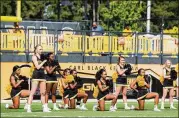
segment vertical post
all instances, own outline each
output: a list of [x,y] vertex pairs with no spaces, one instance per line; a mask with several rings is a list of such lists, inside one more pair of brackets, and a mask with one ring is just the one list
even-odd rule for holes
[[84,12],[85,10],[84,16],[85,14],[84,18],[85,16],[85,20],[87,20],[87,0],[85,0],[84,6],[85,8]]
[[139,33],[135,32],[135,46],[136,44],[135,53],[135,69],[138,70],[138,51],[139,45],[138,34]]
[[83,48],[82,55],[83,59],[83,63],[85,63],[85,59],[86,49],[86,42],[87,44],[86,39],[86,35],[85,31],[82,31],[82,35],[83,39],[82,37],[83,44],[82,42]]
[[110,64],[112,64],[112,54],[113,42],[111,34],[110,36],[111,32],[108,31],[109,43],[108,41],[110,48],[109,47],[110,51],[109,57],[110,59]]
[[95,0],[93,0],[92,4],[93,8],[92,6],[93,12],[93,22],[97,21],[96,20],[96,18],[95,15],[96,17],[95,10]]
[[17,0],[17,2],[16,15],[17,17],[21,17],[21,0]]
[[148,34],[150,31],[150,24],[151,10],[151,0],[148,0],[147,3],[147,25],[146,30]]
[[57,8],[58,10],[58,20],[60,20],[60,13],[61,5],[60,0],[58,0]]
[[160,37],[161,43],[160,50],[161,48],[160,53],[160,54],[161,58],[160,56],[161,62],[161,66],[163,63],[163,22],[164,24],[163,19],[162,17],[162,21],[161,32]]
[[28,33],[27,46],[27,61],[29,64],[29,45],[30,47],[29,42],[29,38],[30,40],[29,35],[29,30],[31,29],[28,29]]

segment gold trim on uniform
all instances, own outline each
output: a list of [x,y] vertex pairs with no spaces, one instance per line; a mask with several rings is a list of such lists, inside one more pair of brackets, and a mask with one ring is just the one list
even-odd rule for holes
[[116,84],[116,87],[123,86],[129,87],[128,86],[130,85],[122,84]]
[[147,96],[148,93],[144,95],[136,99],[139,100],[140,100]]
[[22,91],[22,90],[13,97],[11,98],[17,97],[15,96],[19,96],[19,95]]
[[46,81],[46,83],[58,83],[58,81]]
[[97,101],[104,99],[108,94],[104,96]]

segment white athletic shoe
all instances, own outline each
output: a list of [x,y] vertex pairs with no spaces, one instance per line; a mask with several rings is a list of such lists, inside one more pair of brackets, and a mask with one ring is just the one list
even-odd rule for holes
[[125,106],[125,110],[130,110],[131,108],[127,106]]
[[69,108],[67,104],[66,106],[65,104],[64,109],[68,109]]
[[80,105],[78,105],[77,104],[76,109],[81,109]]
[[173,106],[170,106],[170,109],[178,109]]
[[114,112],[116,111],[112,105],[109,110],[109,111]]
[[162,107],[160,109],[164,110],[165,109],[164,106],[160,106]]
[[159,112],[162,111],[157,108],[154,108],[154,112],[155,111]]
[[43,112],[52,112],[47,108],[43,108]]
[[47,107],[50,112],[52,109],[48,107]]
[[59,108],[64,108],[64,106],[60,104],[59,105],[58,104]]
[[97,107],[99,106],[95,105],[93,107],[93,111],[97,111]]
[[113,108],[115,109],[113,110],[117,110],[116,104]]
[[54,105],[53,110],[61,110],[56,106],[55,107]]
[[6,104],[5,107],[7,110],[9,108],[9,104]]
[[135,109],[135,106],[133,105],[131,105],[130,109],[133,110]]
[[84,106],[83,106],[79,109],[82,110],[89,110]]
[[30,108],[29,110],[27,107],[27,113],[31,113],[32,112]]

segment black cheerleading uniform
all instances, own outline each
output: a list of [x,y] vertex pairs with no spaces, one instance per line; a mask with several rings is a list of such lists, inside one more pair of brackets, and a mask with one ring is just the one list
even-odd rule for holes
[[[15,96],[19,96],[21,92],[22,89],[20,85],[19,86],[15,88],[13,87],[12,87],[10,95],[11,95],[11,98],[14,98]],[[15,76],[14,74],[10,75],[13,76],[15,78],[15,82],[18,83],[20,81],[18,76]]]
[[142,85],[141,87],[140,82],[144,82],[148,83],[147,79],[143,76],[137,76],[137,80],[136,84],[137,88],[136,89],[138,90],[137,95],[137,100],[144,100],[147,94],[149,93],[147,87],[144,85]]
[[[100,89],[101,88],[97,88],[99,89],[98,97],[97,95],[97,100],[100,100],[105,99],[106,95],[109,94],[109,90],[108,89],[102,92]],[[106,88],[107,87],[106,83],[105,83],[100,80],[99,81],[101,82],[102,88]]]
[[[116,84],[119,85],[126,86],[127,84],[127,76],[124,76],[118,75],[118,77],[116,81]],[[119,65],[116,66],[119,66],[121,70],[125,69]]]
[[[73,99],[77,97],[77,93],[78,93],[76,86],[75,88],[72,89],[71,87],[69,90],[70,94],[69,92],[69,97],[67,98],[72,99]],[[75,82],[75,80],[70,83],[69,84],[74,84]],[[71,85],[69,85],[69,86],[70,86]]]
[[[34,64],[33,62],[34,69],[32,75],[32,79],[34,80],[45,81],[45,73],[43,68],[38,69],[34,67],[36,66]],[[42,62],[36,55],[38,63],[39,64],[43,63]]]
[[68,80],[64,78],[63,77],[62,82],[63,80],[66,85],[68,84],[68,87],[64,89],[64,93],[63,94],[64,98],[67,98],[72,99],[76,98],[77,94],[77,89],[76,88],[72,89],[69,87],[69,84],[71,84],[66,81]]
[[[170,79],[169,80],[164,78],[163,87],[164,87],[168,88],[166,87],[173,88],[173,81],[174,80]],[[165,67],[164,70],[166,72],[166,76],[170,76],[171,69],[169,70],[168,71]]]
[[[49,75],[46,71],[47,74],[46,75],[46,82],[49,83],[57,83],[56,69],[50,74]],[[55,66],[52,60],[52,62],[51,62],[49,61],[44,64],[45,67],[48,66],[53,68]]]

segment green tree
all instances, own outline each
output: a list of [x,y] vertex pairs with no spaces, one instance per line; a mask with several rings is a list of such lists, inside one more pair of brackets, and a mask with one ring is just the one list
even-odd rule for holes
[[[154,0],[156,1],[152,1],[151,16],[153,20],[152,19],[152,23],[151,27],[153,28],[151,28],[153,32],[159,32],[161,30],[162,26],[162,18],[164,19],[163,22],[164,23],[163,28],[166,29],[166,28],[169,29],[175,26],[178,26],[179,22],[179,14],[178,10],[179,8],[179,4],[178,0],[166,1],[162,0],[158,1],[160,0]],[[177,19],[178,17],[178,21]]]
[[22,4],[21,13],[22,18],[31,19],[43,19],[43,15],[45,10],[46,3],[47,1],[36,0],[32,1],[27,1],[23,0],[21,4]]
[[107,30],[109,24],[109,30],[118,31],[122,31],[124,27],[125,23],[126,24],[130,26],[132,30],[139,30],[137,31],[143,30],[139,28],[137,22],[134,21],[137,20],[141,18],[142,16],[142,12],[143,12],[145,8],[143,4],[143,3],[136,1],[111,1],[110,4],[110,8],[109,10],[106,6],[106,3],[100,5],[99,11],[101,23],[105,30]]

